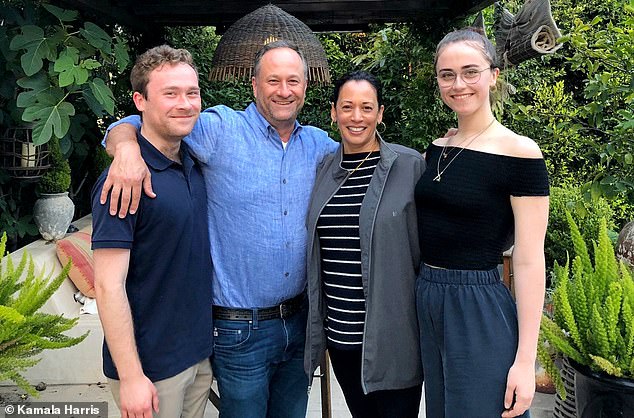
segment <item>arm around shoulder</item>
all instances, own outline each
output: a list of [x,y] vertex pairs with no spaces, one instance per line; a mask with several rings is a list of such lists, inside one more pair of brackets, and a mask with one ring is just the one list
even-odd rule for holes
[[122,123],[111,128],[107,136],[106,149],[110,155],[114,156],[110,169],[102,190],[100,200],[101,204],[105,204],[110,192],[110,214],[114,216],[118,213],[119,217],[125,217],[129,211],[132,215],[138,208],[142,189],[150,198],[156,196],[152,189],[151,180],[151,174],[142,156],[137,140],[137,129],[134,124]]

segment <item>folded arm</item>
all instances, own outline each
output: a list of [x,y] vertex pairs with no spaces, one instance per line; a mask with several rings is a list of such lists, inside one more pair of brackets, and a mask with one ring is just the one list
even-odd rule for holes
[[131,312],[125,288],[125,283],[129,264],[130,250],[116,248],[94,249],[95,287],[99,314],[108,348],[116,366],[120,382],[120,405],[122,418],[137,417],[152,418],[152,410],[158,412],[158,393],[153,384],[144,374],[136,346]]

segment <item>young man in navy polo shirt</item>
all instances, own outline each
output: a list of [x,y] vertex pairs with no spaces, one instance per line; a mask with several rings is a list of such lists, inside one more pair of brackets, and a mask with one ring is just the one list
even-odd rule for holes
[[199,116],[201,105],[198,75],[189,52],[163,45],[150,50],[139,57],[131,73],[134,103],[142,115],[144,123],[138,137],[139,146],[150,171],[155,189],[161,193],[154,199],[144,196],[136,213],[122,219],[109,215],[107,208],[98,202],[108,169],[104,172],[93,188],[93,245],[97,302],[105,336],[103,351],[104,373],[108,377],[114,397],[124,417],[203,417],[212,378],[209,357],[212,351],[211,264],[207,224],[206,193],[199,163],[191,156],[188,146],[181,141],[192,129]]

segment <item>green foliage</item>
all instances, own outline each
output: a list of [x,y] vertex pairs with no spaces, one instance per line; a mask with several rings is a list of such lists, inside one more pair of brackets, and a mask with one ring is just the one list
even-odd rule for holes
[[34,123],[33,140],[36,145],[44,144],[54,137],[69,142],[69,136],[78,131],[81,119],[75,120],[78,102],[84,102],[95,116],[114,115],[115,100],[110,87],[112,77],[125,69],[129,61],[126,42],[119,34],[111,35],[92,22],[80,22],[76,11],[62,9],[50,4],[37,5],[27,2],[22,9],[3,7],[4,11],[11,11],[14,18],[8,19],[2,27],[0,35],[0,73],[8,79],[7,86],[18,84],[19,92],[16,99],[8,90],[2,92],[5,100],[12,102],[15,98],[16,107],[12,113],[14,119]]
[[428,28],[422,28],[412,25],[387,25],[367,34],[367,45],[364,52],[353,59],[353,63],[374,73],[381,81],[383,85],[385,107],[384,118],[387,128],[383,136],[390,142],[395,142],[421,150],[425,149],[431,141],[445,133],[448,128],[456,125],[454,116],[441,101],[436,89],[435,72],[433,65],[433,56],[436,41],[440,39],[440,34]]
[[5,231],[10,240],[15,240],[27,236],[34,236],[38,234],[38,229],[33,223],[31,214],[24,214],[21,210],[21,206],[25,204],[25,199],[22,199],[22,188],[12,189],[9,184],[10,180],[4,171],[0,170],[0,230]]
[[52,138],[49,143],[49,149],[50,153],[49,157],[51,166],[41,178],[39,183],[38,188],[41,193],[60,193],[68,191],[71,183],[71,170],[68,160],[63,156],[60,147],[58,138]]
[[596,132],[600,140],[595,143],[594,150],[600,157],[604,169],[596,175],[591,184],[591,193],[612,196],[625,192],[634,198],[634,107],[634,51],[631,47],[634,43],[634,7],[626,4],[622,7],[623,15],[619,21],[606,21],[598,15],[588,24],[579,19],[575,21],[575,28],[566,39],[574,49],[574,55],[568,59],[571,70],[584,73],[586,77],[580,109],[580,116],[587,128]]
[[78,319],[37,312],[59,287],[67,276],[71,263],[66,265],[60,274],[53,279],[42,272],[36,275],[34,264],[30,256],[25,252],[16,267],[10,257],[5,257],[6,241],[6,233],[0,240],[0,380],[11,380],[31,395],[36,395],[35,391],[21,375],[23,371],[40,361],[36,356],[46,349],[57,349],[73,346],[84,340],[88,333],[78,337],[70,337],[63,334],[74,326]]
[[554,314],[552,319],[544,314],[540,329],[539,358],[555,382],[562,395],[563,383],[550,358],[545,354],[551,350],[569,357],[577,363],[614,376],[634,378],[634,357],[632,348],[634,344],[634,282],[628,269],[623,262],[618,263],[614,253],[614,247],[608,236],[605,218],[599,221],[598,241],[593,242],[594,252],[594,261],[592,261],[586,242],[571,215],[568,211],[566,215],[575,253],[571,267],[568,260],[563,268],[556,262],[554,270],[557,279],[553,294]]
[[[245,82],[243,87],[240,87],[236,84],[215,83],[208,80],[208,76],[211,70],[211,65],[214,52],[220,39],[219,35],[215,34],[215,28],[211,27],[171,27],[166,29],[166,43],[173,47],[187,49],[192,55],[199,74],[199,82],[201,89],[201,96],[204,107],[208,107],[218,104],[224,104],[235,109],[243,109],[236,100],[231,100],[229,96],[238,90],[247,92],[247,83]],[[221,100],[228,99],[226,102]],[[250,86],[250,79],[248,83]]]
[[584,199],[581,187],[569,186],[558,187],[552,186],[550,192],[549,226],[546,233],[545,250],[546,266],[553,266],[556,261],[561,265],[565,263],[568,257],[568,251],[573,245],[566,216],[566,212],[572,213],[584,240],[589,241],[595,236],[601,219],[605,219],[610,236],[615,241],[618,235],[614,230],[616,226],[614,218],[614,211],[606,199],[598,197],[589,202]]
[[[632,157],[634,125],[632,105],[634,98],[634,52],[631,47],[634,40],[634,7],[621,0],[578,2],[571,0],[552,2],[553,17],[565,35],[560,41],[565,45],[557,54],[537,60],[530,60],[507,72],[507,79],[517,88],[517,94],[510,99],[509,111],[505,116],[505,122],[511,129],[533,138],[540,144],[545,156],[553,184],[559,185],[574,182],[584,185],[585,197],[603,196],[613,198],[620,196],[630,202],[634,202],[634,157]],[[504,4],[508,7],[519,7],[520,1],[511,0]]]

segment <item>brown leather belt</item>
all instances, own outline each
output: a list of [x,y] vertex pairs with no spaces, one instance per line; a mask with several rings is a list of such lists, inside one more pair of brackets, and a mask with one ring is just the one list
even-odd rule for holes
[[291,317],[302,309],[306,302],[306,293],[304,292],[275,306],[264,308],[251,309],[239,308],[231,308],[214,305],[212,308],[213,319],[226,320],[249,321],[254,320],[254,312],[258,321],[277,319],[283,319]]

